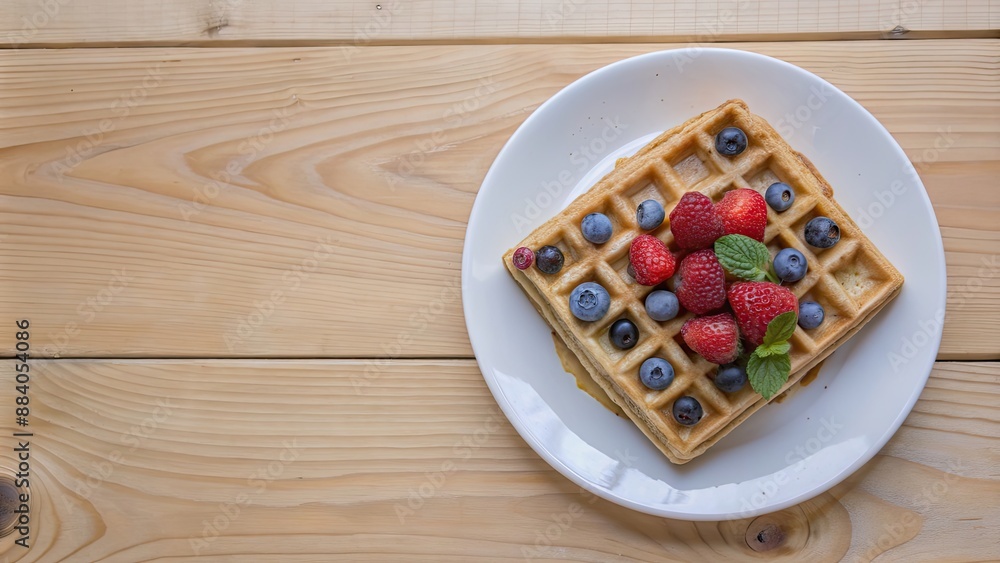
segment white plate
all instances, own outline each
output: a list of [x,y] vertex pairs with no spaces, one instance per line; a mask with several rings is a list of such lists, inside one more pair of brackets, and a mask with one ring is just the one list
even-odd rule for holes
[[[617,62],[573,82],[537,109],[508,140],[485,178],[470,216],[463,255],[463,300],[468,331],[482,374],[503,411],[527,443],[561,474],[599,496],[635,510],[671,518],[714,520],[749,517],[798,504],[834,486],[872,458],[902,423],[927,381],[940,341],[946,286],[944,251],[933,209],[914,168],[888,132],[860,105],[821,78],[783,61],[752,53],[725,49],[681,49],[652,53]],[[743,98],[754,112],[766,118],[797,149],[810,158],[834,188],[838,201],[906,278],[901,294],[858,334],[827,360],[817,381],[787,401],[766,406],[703,455],[682,467],[671,464],[628,419],[618,418],[581,390],[559,364],[548,327],[501,265],[501,255],[612,169],[615,158],[632,153],[655,135],[731,98]]]

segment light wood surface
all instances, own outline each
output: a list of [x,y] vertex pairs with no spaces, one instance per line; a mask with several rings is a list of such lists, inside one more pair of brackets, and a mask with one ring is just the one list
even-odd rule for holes
[[0,47],[115,45],[329,44],[372,45],[392,43],[471,42],[634,40],[666,39],[703,42],[752,38],[759,40],[936,36],[995,35],[1000,23],[1000,0],[736,0],[513,0],[384,0],[295,0],[291,1],[191,0],[164,2],[153,0],[105,0],[86,2],[67,0],[8,0],[0,17]]
[[[465,222],[483,175],[508,137],[535,107],[575,78],[619,58],[659,49],[663,45],[525,46],[365,47],[347,57],[337,49],[120,49],[0,52],[0,319],[28,317],[35,324],[34,351],[47,357],[471,357],[459,296],[459,273]],[[830,80],[874,112],[916,163],[936,209],[945,241],[951,294],[941,359],[1000,359],[1000,192],[993,189],[1000,170],[1000,40],[733,44],[783,58]],[[9,355],[14,343],[5,338],[0,346]]]
[[[31,318],[30,425],[16,428],[15,362],[8,360],[0,396],[0,555],[6,561],[130,561],[198,558],[223,561],[552,560],[595,561],[1000,561],[1000,410],[1000,190],[1000,0],[629,0],[350,0],[175,0],[8,0],[0,11],[0,324],[0,352],[14,354],[13,319]],[[734,522],[690,523],[645,516],[585,494],[530,450],[499,411],[472,358],[461,309],[459,273],[466,220],[483,175],[511,133],[540,104],[571,81],[608,63],[647,51],[713,43],[777,56],[817,73],[862,103],[888,128],[914,162],[934,204],[946,247],[950,293],[940,360],[938,364],[912,413],[879,455],[831,492],[779,513]],[[19,430],[31,430],[31,550],[12,544],[18,533],[4,535]]]
[[[326,561],[335,556],[352,561],[420,560],[461,561],[475,556],[491,560],[678,561],[762,558],[779,561],[867,561],[890,548],[885,560],[988,560],[1000,556],[1000,515],[995,500],[1000,494],[1000,412],[996,408],[1000,366],[996,363],[939,363],[912,414],[882,452],[848,481],[812,501],[760,519],[718,523],[687,523],[643,515],[590,496],[554,471],[524,444],[500,412],[472,360],[391,362],[359,395],[351,381],[363,375],[363,361],[130,361],[60,360],[34,362],[31,373],[32,491],[40,500],[34,511],[34,548],[7,552],[12,560],[134,561],[199,555],[270,561]],[[0,386],[0,466],[12,465],[13,385]],[[785,538],[768,552],[755,540],[761,532],[779,529]]]

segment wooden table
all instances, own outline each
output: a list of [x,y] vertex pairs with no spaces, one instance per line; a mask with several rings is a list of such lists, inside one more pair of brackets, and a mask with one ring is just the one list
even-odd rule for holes
[[[9,359],[18,352],[15,320],[30,320],[29,426],[17,427],[16,360],[7,360],[0,395],[0,504],[4,509],[19,454],[30,457],[30,549],[13,544],[17,530],[0,540],[7,561],[129,561],[196,556],[258,561],[537,559],[582,560],[979,560],[1000,558],[1000,192],[1000,0],[680,1],[669,3],[581,0],[320,2],[11,0],[0,15],[0,346]],[[939,361],[914,411],[881,453],[847,481],[813,500],[772,515],[734,522],[688,523],[639,514],[585,494],[531,451],[498,411],[471,354],[458,293],[465,222],[485,171],[509,135],[545,99],[586,72],[637,53],[712,42],[780,57],[825,77],[864,105],[888,128],[913,160],[935,206],[947,250],[949,301]]]

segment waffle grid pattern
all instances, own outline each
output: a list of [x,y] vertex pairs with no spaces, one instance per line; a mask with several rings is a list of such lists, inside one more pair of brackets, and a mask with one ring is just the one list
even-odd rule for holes
[[[509,266],[511,250],[504,258],[519,283],[531,283],[545,302],[561,326],[556,328],[564,339],[571,338],[588,357],[584,364],[595,367],[615,391],[637,418],[683,462],[701,453],[699,447],[731,429],[733,421],[754,404],[765,401],[748,386],[733,395],[720,392],[709,377],[717,367],[683,347],[679,329],[692,314],[686,312],[669,322],[650,320],[643,306],[645,295],[657,288],[638,285],[628,273],[628,252],[631,241],[642,232],[636,223],[635,209],[643,199],[657,199],[669,213],[684,192],[698,190],[717,201],[730,189],[749,188],[762,192],[773,182],[784,181],[796,190],[796,201],[788,211],[779,214],[769,209],[765,241],[773,256],[780,248],[793,247],[804,253],[811,267],[805,278],[789,286],[798,298],[817,300],[828,313],[823,325],[810,331],[797,327],[791,341],[792,376],[785,388],[798,381],[810,360],[839,341],[895,293],[903,279],[832,199],[832,191],[764,120],[752,115],[741,101],[731,101],[657,138],[632,157],[620,160],[616,169],[552,220],[538,228],[519,245],[535,249],[550,243],[561,248],[566,260],[562,272],[548,277],[533,267],[520,273]],[[611,293],[612,307],[601,321],[588,323],[577,320],[568,309],[568,297],[573,288],[585,281],[597,281]],[[841,228],[841,242],[829,249],[816,249],[805,244],[802,235],[805,223],[817,214],[832,218]],[[641,384],[637,373],[642,362],[653,355],[667,359],[675,368],[675,380],[666,390],[652,391]],[[590,244],[578,230],[583,216],[592,212],[606,213],[614,224],[614,237],[603,245]],[[730,124],[742,128],[751,140],[746,151],[733,159],[714,151],[714,134]],[[628,318],[639,328],[640,340],[633,349],[621,352],[611,344],[606,333],[611,324],[621,318]],[[690,428],[677,424],[671,414],[672,403],[682,395],[694,396],[706,411],[701,421]],[[676,251],[666,220],[662,226],[651,232]],[[673,290],[673,279],[665,285]]]

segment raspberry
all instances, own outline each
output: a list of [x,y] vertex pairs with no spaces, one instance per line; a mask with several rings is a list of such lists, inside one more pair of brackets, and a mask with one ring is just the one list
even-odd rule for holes
[[675,292],[679,301],[684,308],[696,314],[703,314],[720,308],[726,303],[725,273],[713,250],[705,249],[693,253],[685,257],[680,263],[680,279]]
[[728,312],[710,316],[696,317],[688,320],[681,329],[681,334],[687,346],[710,362],[717,364],[727,364],[736,360],[740,352],[738,324]]
[[724,232],[722,223],[716,212],[713,204],[710,198],[698,192],[689,192],[684,194],[669,216],[671,231],[678,246],[683,249],[694,250],[710,247]]
[[776,316],[789,311],[793,311],[798,315],[798,302],[795,296],[788,288],[769,282],[740,282],[732,284],[728,292],[728,300],[735,314],[740,329],[745,338],[754,345],[760,345],[766,332],[767,326]]
[[512,261],[515,267],[520,270],[524,270],[530,267],[534,261],[534,253],[531,249],[524,247],[520,247],[512,254]]
[[744,188],[728,191],[716,206],[716,212],[722,223],[725,234],[741,234],[759,241],[763,242],[767,218],[767,205],[764,198],[755,190]]
[[646,234],[635,237],[630,248],[630,262],[634,272],[634,278],[639,284],[652,286],[660,283],[671,277],[674,273],[676,265],[674,257],[664,243],[654,236]]

